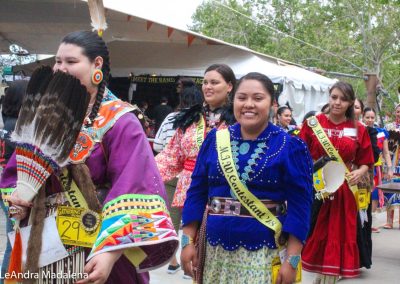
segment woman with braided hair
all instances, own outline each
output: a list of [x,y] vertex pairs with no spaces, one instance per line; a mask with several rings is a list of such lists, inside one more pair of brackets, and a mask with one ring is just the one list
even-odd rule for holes
[[[162,180],[156,166],[152,152],[138,119],[133,113],[134,107],[116,98],[107,88],[110,67],[108,50],[103,40],[95,33],[87,31],[77,31],[69,34],[63,38],[56,55],[54,71],[62,71],[74,76],[85,86],[91,97],[85,120],[75,146],[70,155],[70,164],[57,175],[53,175],[47,180],[46,189],[42,202],[37,201],[41,194],[30,204],[15,196],[9,198],[13,205],[21,206],[26,209],[13,216],[23,221],[30,214],[34,214],[37,203],[50,205],[46,212],[61,204],[71,207],[83,207],[92,213],[96,220],[98,231],[89,255],[84,270],[85,276],[76,283],[149,283],[148,271],[167,263],[174,254],[178,244],[178,240],[168,213],[165,190]],[[16,183],[16,161],[14,155],[7,166],[0,184],[0,188],[13,188]],[[28,246],[28,262],[25,266],[25,271],[37,271],[39,263],[32,263]],[[72,262],[68,261],[61,264],[67,272],[71,270],[69,266]],[[32,243],[41,243],[41,233]],[[82,226],[87,225],[82,217]],[[71,194],[76,194],[75,198],[71,198]],[[29,213],[27,208],[33,206]]]

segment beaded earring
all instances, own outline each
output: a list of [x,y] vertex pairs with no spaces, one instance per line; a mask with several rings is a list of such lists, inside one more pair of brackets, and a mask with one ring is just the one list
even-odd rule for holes
[[102,73],[101,69],[95,69],[93,72],[91,79],[93,84],[95,85],[99,85],[102,82],[103,78],[103,71]]

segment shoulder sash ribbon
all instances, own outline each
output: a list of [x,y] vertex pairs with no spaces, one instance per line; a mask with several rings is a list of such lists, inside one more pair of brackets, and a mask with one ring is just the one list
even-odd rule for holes
[[337,161],[344,164],[346,170],[346,174],[345,178],[348,184],[350,189],[354,195],[356,200],[357,206],[358,207],[359,207],[358,196],[358,186],[356,185],[351,185],[347,174],[351,172],[349,170],[348,168],[342,159],[340,155],[336,149],[332,144],[318,120],[315,116],[311,117],[307,119],[308,126],[312,129],[318,140],[325,150],[329,157],[337,159]]
[[216,132],[218,159],[225,177],[236,197],[240,202],[251,214],[255,218],[264,225],[275,232],[275,241],[277,246],[280,247],[278,239],[281,233],[282,227],[281,223],[260,200],[249,191],[244,183],[242,183],[239,177],[233,161],[230,140],[230,134],[228,129],[223,129]]
[[196,144],[199,151],[206,135],[206,126],[205,119],[203,115],[204,114],[200,114],[200,119],[197,125],[196,130]]

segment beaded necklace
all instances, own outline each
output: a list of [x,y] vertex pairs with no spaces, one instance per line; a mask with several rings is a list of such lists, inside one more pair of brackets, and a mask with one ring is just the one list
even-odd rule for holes
[[[265,142],[259,142],[253,153],[251,155],[247,162],[247,166],[244,167],[244,172],[240,174],[241,182],[245,183],[250,180],[249,174],[255,172],[253,168],[257,163],[256,164],[257,159],[261,159],[261,155],[266,153],[263,149],[268,148]],[[239,142],[235,140],[231,141],[231,147],[232,151],[233,159],[235,163],[236,170],[239,171],[239,163],[238,165],[239,159],[238,157],[240,153],[240,155],[244,155],[248,153],[250,149],[250,144],[247,142],[243,142],[239,147]]]
[[[272,153],[267,154],[266,150],[269,150],[268,142],[271,136],[277,134],[284,130],[278,129],[270,132],[265,137],[261,138],[257,138],[257,148],[255,149],[247,162],[244,173],[248,173],[243,176],[239,173],[238,174],[240,178],[243,183],[250,182],[257,179],[264,171],[267,165],[268,161],[279,155],[286,146],[287,138],[285,135],[280,143],[280,147]],[[235,164],[236,170],[239,170],[239,164],[238,166],[239,159],[240,147],[242,147],[242,153],[246,152],[247,154],[251,146],[239,146],[239,141],[243,141],[242,137],[239,135],[235,135],[234,130],[231,134],[231,144],[232,156]],[[257,172],[253,169],[257,164],[257,160],[261,160],[262,155],[266,155],[263,159],[262,164]],[[219,163],[217,163],[217,169],[222,178],[224,175]],[[236,199],[235,194],[231,191],[231,197]],[[232,129],[233,125],[228,128]],[[243,144],[245,143],[250,144],[244,141]],[[247,152],[244,150],[248,148]],[[264,143],[264,147],[261,143]],[[261,151],[256,149],[261,149]]]

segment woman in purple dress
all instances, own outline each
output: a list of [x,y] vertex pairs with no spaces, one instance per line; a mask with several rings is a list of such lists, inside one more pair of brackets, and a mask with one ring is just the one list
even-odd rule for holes
[[[87,31],[69,33],[62,41],[57,52],[54,70],[66,72],[78,78],[87,89],[91,97],[85,121],[73,150],[70,155],[71,163],[59,176],[53,175],[48,179],[46,186],[46,204],[59,205],[59,203],[73,207],[85,207],[82,202],[70,198],[71,188],[82,193],[90,209],[90,203],[97,203],[102,219],[99,225],[99,232],[93,246],[84,269],[86,276],[77,283],[149,283],[149,276],[147,271],[166,264],[174,254],[179,244],[168,213],[164,185],[157,169],[151,149],[139,121],[133,113],[134,107],[116,98],[106,87],[110,71],[108,50],[104,42],[97,34]],[[0,184],[0,188],[12,188],[16,186],[16,160],[14,155],[6,167]],[[15,206],[20,206],[24,209],[19,214],[11,216],[23,220],[28,218],[30,204],[11,194],[7,199]],[[85,198],[92,195],[96,198],[92,199]]]

